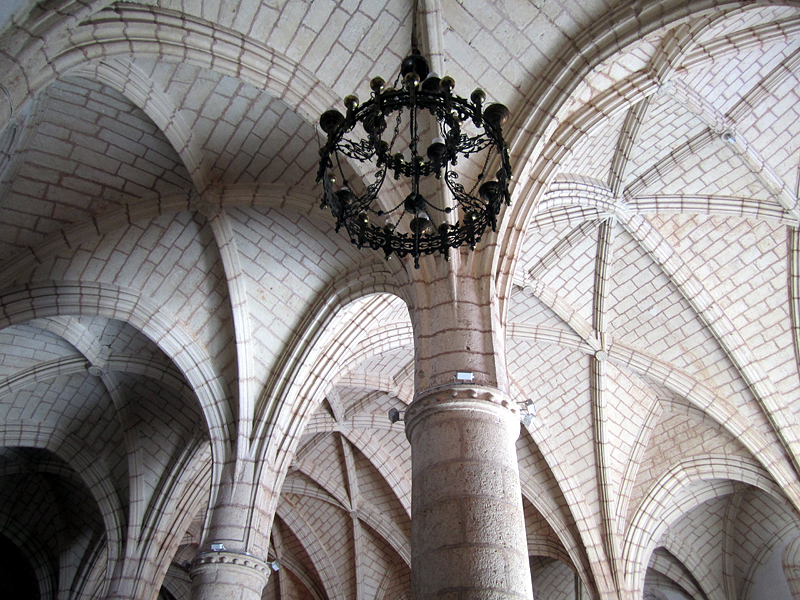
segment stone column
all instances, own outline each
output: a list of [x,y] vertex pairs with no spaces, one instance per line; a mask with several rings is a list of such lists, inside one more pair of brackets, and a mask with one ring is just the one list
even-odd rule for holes
[[192,582],[192,600],[260,600],[270,572],[266,561],[269,545],[269,533],[274,512],[274,502],[277,495],[269,493],[274,480],[268,472],[266,477],[263,468],[259,470],[255,460],[240,457],[229,461],[223,468],[215,500],[209,516],[209,526],[196,557],[192,562],[191,572]]
[[258,558],[244,553],[221,551],[201,552],[192,563],[191,575],[192,581],[192,600],[260,600],[269,575],[268,565]]
[[782,556],[782,566],[793,600],[800,600],[800,536],[793,539],[784,549]]
[[412,596],[414,600],[445,599],[472,600],[529,599],[533,598],[515,442],[521,430],[516,405],[497,389],[486,386],[453,384],[432,389],[415,399],[406,412],[405,422],[412,453]]

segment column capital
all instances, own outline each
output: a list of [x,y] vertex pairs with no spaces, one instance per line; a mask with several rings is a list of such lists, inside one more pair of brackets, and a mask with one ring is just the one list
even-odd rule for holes
[[192,562],[191,567],[191,576],[194,577],[196,573],[208,567],[215,567],[218,565],[228,565],[254,571],[263,575],[265,583],[269,575],[269,567],[266,561],[247,553],[230,551],[210,551],[199,553]]
[[507,419],[512,426],[519,421],[519,408],[506,392],[494,387],[469,384],[449,384],[428,389],[420,393],[407,408],[404,419],[407,437],[410,437],[412,428],[421,418],[430,416],[441,412],[465,410],[489,412],[496,416]]
[[255,556],[246,553],[227,551],[212,551],[210,552],[201,552],[192,562],[190,573],[192,581],[192,600],[260,600],[271,570],[265,561]]

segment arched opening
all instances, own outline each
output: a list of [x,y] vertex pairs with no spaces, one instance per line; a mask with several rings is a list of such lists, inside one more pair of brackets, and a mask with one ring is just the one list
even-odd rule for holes
[[0,533],[0,587],[9,598],[15,598],[21,600],[39,600],[40,596],[36,575],[33,569],[18,547],[5,536]]

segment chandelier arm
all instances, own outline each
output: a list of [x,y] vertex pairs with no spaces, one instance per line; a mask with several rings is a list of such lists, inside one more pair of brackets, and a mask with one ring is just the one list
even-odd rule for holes
[[481,182],[484,178],[492,155],[492,151],[494,148],[494,146],[490,146],[489,150],[486,154],[483,166],[475,182],[472,187],[468,193],[468,194],[472,198],[476,188]]
[[385,165],[383,165],[376,174],[376,180],[367,187],[367,192],[363,197],[362,210],[371,212],[374,214],[380,214],[370,206],[372,202],[377,199],[377,196],[384,183],[387,169]]

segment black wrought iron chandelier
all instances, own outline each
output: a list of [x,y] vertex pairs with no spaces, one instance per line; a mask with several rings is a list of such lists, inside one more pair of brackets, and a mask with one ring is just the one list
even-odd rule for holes
[[[484,106],[485,94],[480,88],[472,92],[469,100],[452,94],[456,82],[450,77],[440,78],[429,70],[428,61],[417,51],[412,32],[412,54],[403,60],[394,86],[387,88],[383,79],[377,76],[371,80],[371,98],[362,105],[354,94],[344,99],[346,114],[334,109],[321,114],[320,127],[328,136],[320,151],[321,158],[317,178],[323,186],[322,208],[330,208],[336,220],[337,233],[343,225],[351,240],[359,249],[365,246],[384,251],[386,257],[412,255],[417,269],[420,256],[439,252],[449,259],[449,249],[464,246],[474,249],[489,225],[496,231],[497,218],[504,204],[510,205],[509,181],[512,175],[507,146],[503,138],[502,127],[509,117],[509,110],[502,103]],[[373,181],[361,192],[350,185],[342,167],[342,157],[371,165]],[[429,177],[443,180],[454,201],[443,207],[430,202],[420,191],[420,182]],[[376,201],[387,179],[392,179],[406,197],[391,208],[381,209]],[[436,136],[427,145],[423,155],[420,151],[420,131],[425,128],[425,110],[436,120]],[[460,176],[455,166],[475,162],[481,166],[479,174]],[[495,177],[487,181],[487,171],[498,166]],[[399,231],[402,222],[407,228],[407,233]]]

